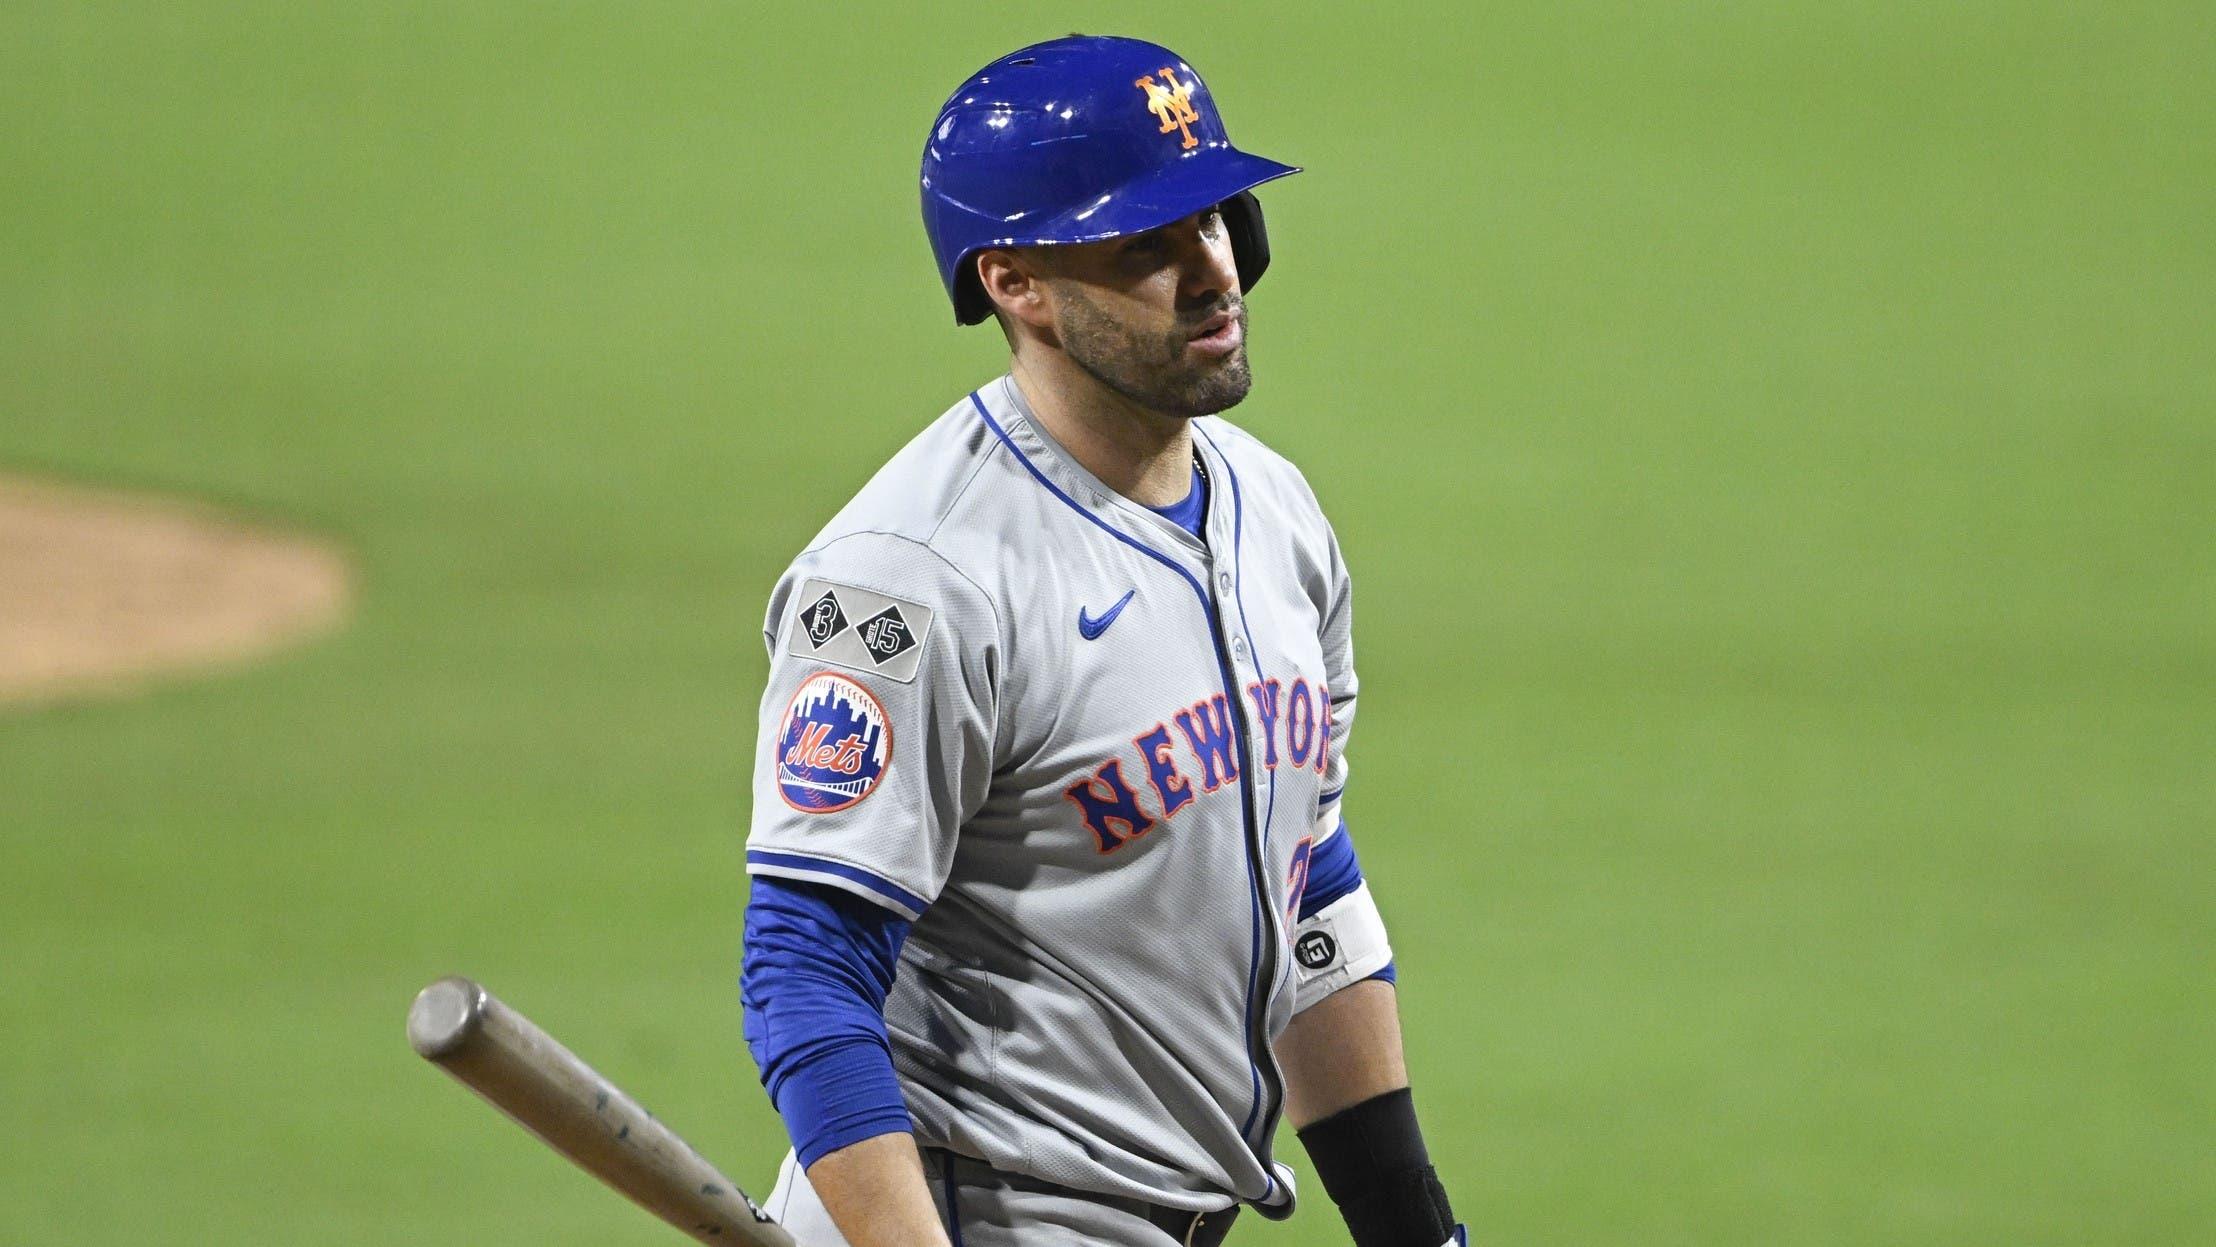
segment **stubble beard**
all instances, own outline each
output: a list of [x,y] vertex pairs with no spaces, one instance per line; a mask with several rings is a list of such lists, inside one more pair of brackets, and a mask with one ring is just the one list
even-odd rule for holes
[[1056,327],[1065,355],[1083,371],[1130,402],[1161,414],[1188,419],[1222,412],[1244,400],[1251,388],[1251,374],[1243,339],[1247,313],[1242,301],[1227,305],[1240,322],[1243,342],[1229,357],[1191,359],[1187,353],[1193,324],[1227,308],[1223,302],[1209,308],[1203,316],[1163,334],[1146,334],[1117,321],[1076,289],[1066,285],[1060,293],[1061,312]]

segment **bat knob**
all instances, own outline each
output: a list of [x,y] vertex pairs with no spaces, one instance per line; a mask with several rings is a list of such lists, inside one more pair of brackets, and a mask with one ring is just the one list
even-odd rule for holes
[[417,1053],[427,1059],[436,1060],[457,1050],[481,1026],[487,997],[483,988],[469,978],[450,976],[435,981],[418,993],[409,1011],[407,1025],[409,1042]]

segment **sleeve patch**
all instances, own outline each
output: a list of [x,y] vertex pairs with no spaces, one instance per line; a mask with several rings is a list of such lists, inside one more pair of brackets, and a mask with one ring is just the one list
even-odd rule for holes
[[787,638],[787,652],[803,659],[824,662],[907,684],[915,679],[935,613],[930,607],[856,587],[809,578],[795,597],[797,613]]
[[882,704],[859,683],[826,670],[809,677],[796,692],[783,717],[778,740],[775,779],[787,805],[803,813],[820,814],[846,809],[862,801],[877,787],[891,764],[893,744],[891,725]]

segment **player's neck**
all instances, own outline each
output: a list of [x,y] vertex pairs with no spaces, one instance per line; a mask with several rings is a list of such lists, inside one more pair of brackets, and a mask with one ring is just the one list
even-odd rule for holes
[[1131,402],[1055,352],[1018,353],[1011,364],[1011,374],[1035,420],[1079,464],[1119,494],[1143,505],[1162,508],[1185,500],[1192,486],[1192,439],[1189,419],[1157,412]]

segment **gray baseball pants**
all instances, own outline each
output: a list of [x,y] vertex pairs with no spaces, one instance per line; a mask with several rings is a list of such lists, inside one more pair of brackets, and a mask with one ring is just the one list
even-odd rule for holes
[[[927,1147],[922,1152],[926,1180],[954,1247],[1040,1247],[1047,1244],[1082,1244],[1103,1247],[1179,1247],[1177,1240],[1145,1218],[1134,1201],[1078,1195],[1066,1189],[994,1170],[976,1161]],[[762,1207],[805,1247],[848,1247],[792,1153],[787,1152],[774,1189]]]

